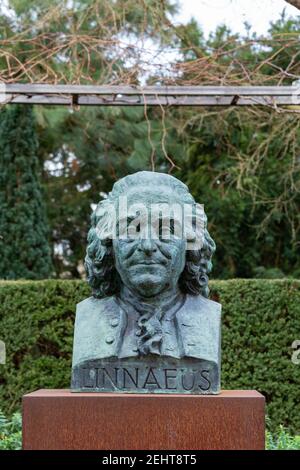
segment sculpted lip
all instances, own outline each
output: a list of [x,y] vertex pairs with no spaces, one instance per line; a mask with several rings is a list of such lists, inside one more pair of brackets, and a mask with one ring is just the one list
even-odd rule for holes
[[159,262],[152,262],[146,261],[143,261],[139,262],[133,264],[135,265],[160,265],[163,263]]

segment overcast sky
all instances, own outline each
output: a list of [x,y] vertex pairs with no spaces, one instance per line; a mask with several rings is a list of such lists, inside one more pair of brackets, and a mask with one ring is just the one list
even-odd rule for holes
[[258,33],[263,33],[267,32],[270,21],[276,21],[285,7],[287,16],[296,16],[300,14],[299,10],[289,4],[283,0],[179,0],[181,7],[180,15],[177,15],[176,21],[185,23],[193,16],[201,26],[206,35],[211,31],[215,30],[216,26],[223,23],[229,26],[233,32],[245,32],[244,23],[246,21],[252,25],[252,30]]

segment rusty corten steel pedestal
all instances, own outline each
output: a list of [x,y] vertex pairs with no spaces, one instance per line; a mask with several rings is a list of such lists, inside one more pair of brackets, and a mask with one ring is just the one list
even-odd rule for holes
[[150,450],[255,449],[264,449],[265,427],[264,397],[256,391],[223,391],[218,395],[189,395],[102,393],[72,393],[68,390],[40,390],[23,396],[23,446],[24,450],[52,449],[131,450],[135,449]]

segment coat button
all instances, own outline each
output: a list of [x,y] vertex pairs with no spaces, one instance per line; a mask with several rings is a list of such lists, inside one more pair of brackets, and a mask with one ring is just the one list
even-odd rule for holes
[[113,336],[109,336],[105,338],[107,339],[105,340],[107,344],[112,344],[114,342],[115,338]]
[[114,327],[118,326],[119,322],[119,319],[117,318],[113,318],[110,320],[110,324],[113,328]]

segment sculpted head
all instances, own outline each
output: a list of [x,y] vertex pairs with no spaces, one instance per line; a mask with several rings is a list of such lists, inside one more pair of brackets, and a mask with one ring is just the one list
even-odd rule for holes
[[187,186],[177,179],[167,174],[143,171],[124,177],[115,184],[107,199],[100,202],[92,216],[92,226],[88,235],[88,244],[85,262],[89,283],[93,290],[93,295],[98,298],[118,294],[123,285],[139,296],[146,299],[160,296],[165,292],[178,289],[183,293],[208,297],[208,275],[212,266],[211,259],[215,249],[215,244],[207,230],[207,222],[205,214],[201,211],[201,243],[190,245],[196,237],[192,229],[199,218],[199,208],[188,190]]

